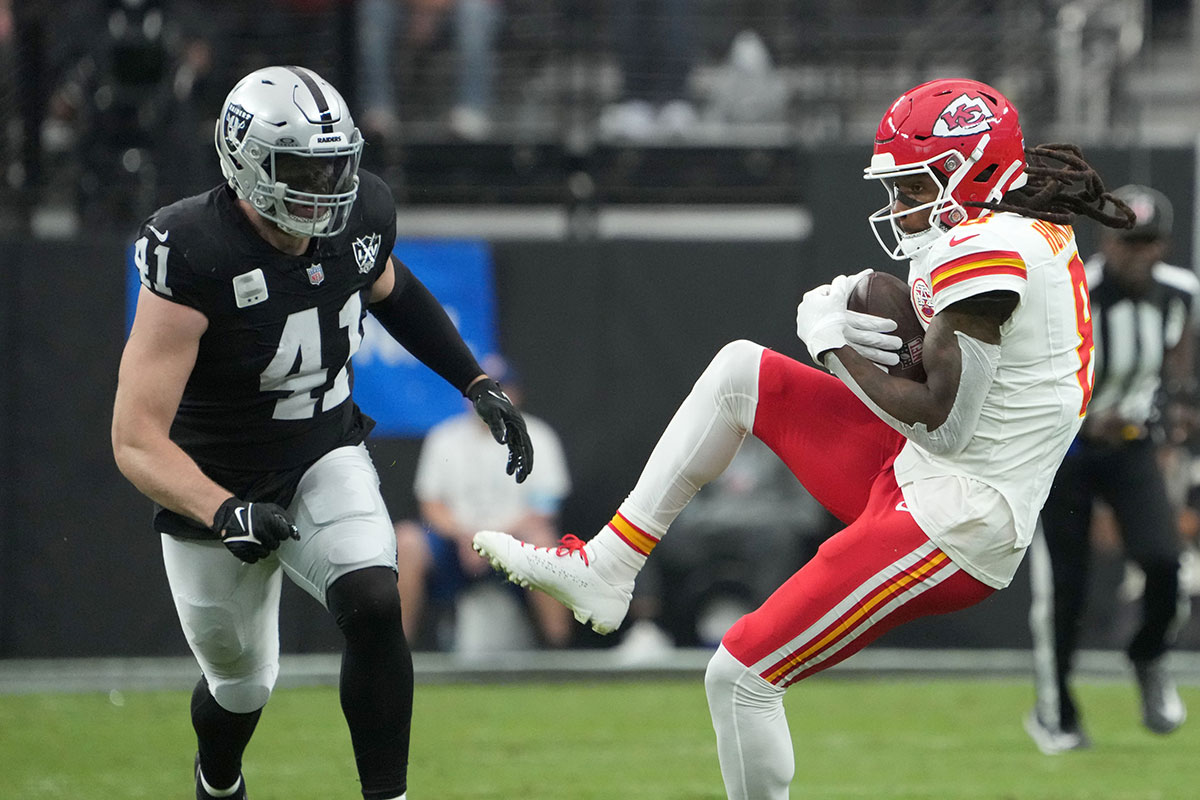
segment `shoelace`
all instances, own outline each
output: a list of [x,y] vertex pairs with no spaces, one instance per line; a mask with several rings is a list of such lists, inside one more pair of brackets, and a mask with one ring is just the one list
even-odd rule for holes
[[555,556],[568,557],[577,552],[581,557],[586,565],[590,566],[588,556],[584,548],[587,543],[571,533],[561,537],[559,544],[555,550]]

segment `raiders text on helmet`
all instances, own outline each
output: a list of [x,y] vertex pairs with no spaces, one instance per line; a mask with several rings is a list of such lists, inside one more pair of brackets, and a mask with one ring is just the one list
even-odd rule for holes
[[364,142],[339,91],[309,69],[292,66],[274,66],[258,70],[244,77],[228,95],[216,125],[215,142],[224,175],[239,197],[251,203],[257,212],[287,233],[298,237],[335,235],[345,228],[358,188],[357,170]]
[[[917,86],[896,100],[884,115],[876,134],[874,154],[863,178],[882,180],[888,193],[888,204],[869,217],[880,246],[895,260],[910,258],[925,249],[953,226],[988,212],[969,203],[999,201],[1007,191],[1026,185],[1024,141],[1015,107],[1000,93],[986,84],[966,79],[940,79]],[[942,188],[934,201],[895,213],[894,179],[920,174],[929,174]],[[929,209],[930,228],[919,233],[905,234],[895,223],[900,217]],[[895,243],[889,247],[880,231],[885,222],[891,227]]]

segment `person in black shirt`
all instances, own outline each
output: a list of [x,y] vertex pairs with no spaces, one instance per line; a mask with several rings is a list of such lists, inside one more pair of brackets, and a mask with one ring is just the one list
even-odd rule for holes
[[509,452],[508,471],[521,483],[532,468],[533,450],[522,418],[495,381],[485,374],[436,299],[391,253],[395,237],[395,204],[384,182],[357,167],[364,143],[338,90],[306,68],[276,66],[255,71],[238,82],[224,103],[214,136],[226,184],[161,209],[144,222],[133,251],[142,281],[135,320],[121,361],[112,430],[115,459],[122,473],[156,504],[155,525],[161,536],[168,579],[184,633],[203,673],[193,692],[191,710],[198,743],[195,777],[197,799],[247,796],[241,770],[243,752],[275,684],[279,665],[278,610],[283,573],[327,608],[345,637],[340,692],[365,800],[405,798],[413,685],[412,661],[401,623],[394,533],[364,441],[374,424],[352,401],[352,357],[361,343],[364,315],[369,310],[395,339],[466,396]]
[[1046,755],[1090,746],[1069,686],[1088,587],[1093,500],[1100,498],[1112,508],[1127,554],[1146,574],[1141,625],[1126,648],[1140,689],[1144,726],[1157,733],[1171,733],[1183,723],[1187,713],[1163,661],[1187,608],[1180,602],[1179,575],[1180,544],[1175,515],[1157,458],[1161,437],[1154,435],[1161,410],[1170,418],[1187,419],[1171,405],[1191,405],[1193,390],[1193,315],[1200,282],[1191,270],[1163,263],[1171,231],[1172,207],[1164,195],[1146,186],[1129,185],[1112,192],[1134,210],[1138,221],[1131,230],[1103,232],[1100,253],[1086,264],[1095,344],[1095,389],[1081,430],[1058,471],[1041,516],[1043,534],[1031,546],[1032,605],[1030,618],[1034,641],[1037,705],[1026,719],[1026,730]]

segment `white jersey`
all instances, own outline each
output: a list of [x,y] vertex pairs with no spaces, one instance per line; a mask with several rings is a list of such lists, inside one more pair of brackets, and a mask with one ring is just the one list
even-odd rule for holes
[[910,264],[909,282],[917,312],[927,327],[935,314],[968,297],[998,289],[1017,293],[1021,301],[1001,329],[999,365],[971,440],[960,454],[934,456],[909,440],[895,462],[895,475],[916,522],[962,569],[997,589],[1010,583],[1036,527],[1036,521],[1062,459],[1082,422],[1093,380],[1093,347],[1086,277],[1071,228],[1004,212],[956,226]]

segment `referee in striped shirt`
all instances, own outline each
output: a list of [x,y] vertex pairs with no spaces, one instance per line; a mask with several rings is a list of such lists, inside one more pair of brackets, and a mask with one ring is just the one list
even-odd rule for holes
[[1086,264],[1095,342],[1095,388],[1082,429],[1060,468],[1042,512],[1042,531],[1030,551],[1033,598],[1030,617],[1035,650],[1036,706],[1025,727],[1043,753],[1051,754],[1090,746],[1070,689],[1070,678],[1088,587],[1093,499],[1100,499],[1112,508],[1127,555],[1146,573],[1140,626],[1127,647],[1141,697],[1143,722],[1153,733],[1168,734],[1182,725],[1187,712],[1163,664],[1175,631],[1187,617],[1179,586],[1180,542],[1174,513],[1157,459],[1163,419],[1188,418],[1171,405],[1189,410],[1193,400],[1193,319],[1200,282],[1191,270],[1164,263],[1171,232],[1172,208],[1165,195],[1146,186],[1127,185],[1113,192],[1133,209],[1138,219],[1132,229],[1102,233],[1101,252]]

